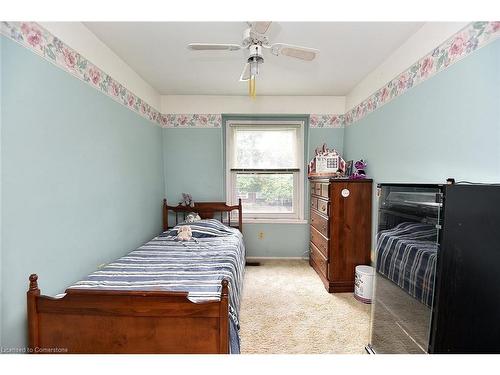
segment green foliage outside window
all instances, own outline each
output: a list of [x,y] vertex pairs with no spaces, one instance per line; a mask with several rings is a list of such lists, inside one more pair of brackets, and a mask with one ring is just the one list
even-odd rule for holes
[[247,193],[260,192],[262,197],[265,199],[266,203],[271,203],[284,200],[293,200],[293,174],[262,174],[258,175],[246,174],[242,174],[237,176],[237,188],[239,193]]

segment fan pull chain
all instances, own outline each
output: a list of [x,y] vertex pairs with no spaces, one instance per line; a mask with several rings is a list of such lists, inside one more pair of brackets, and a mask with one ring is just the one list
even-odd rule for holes
[[252,76],[249,80],[249,95],[251,98],[255,98],[256,96],[256,81],[255,76]]

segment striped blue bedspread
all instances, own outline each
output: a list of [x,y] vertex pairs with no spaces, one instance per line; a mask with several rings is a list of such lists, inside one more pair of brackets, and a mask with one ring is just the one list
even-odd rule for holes
[[437,255],[438,247],[436,226],[427,224],[403,222],[392,229],[381,231],[377,234],[377,272],[387,277],[416,299],[428,306],[432,306]]
[[194,239],[182,242],[176,239],[177,227],[163,233],[137,249],[91,274],[84,280],[78,282],[69,288],[77,288],[119,290],[152,290],[187,291],[189,300],[196,302],[220,300],[222,278],[229,280],[230,340],[230,353],[239,353],[238,319],[245,262],[245,249],[242,236],[239,230],[229,227],[214,219],[210,219],[190,223]]

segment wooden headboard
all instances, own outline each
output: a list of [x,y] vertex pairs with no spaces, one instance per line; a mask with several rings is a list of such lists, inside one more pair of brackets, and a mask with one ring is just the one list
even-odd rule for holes
[[[163,230],[165,231],[181,222],[185,220],[186,215],[191,212],[195,212],[199,214],[202,219],[209,219],[214,218],[219,220],[225,224],[236,228],[242,231],[242,206],[241,199],[239,199],[238,205],[230,206],[225,203],[227,202],[199,202],[195,203],[194,207],[178,205],[176,206],[168,206],[166,198],[163,201]],[[237,223],[231,224],[231,212],[238,209],[238,219]],[[175,224],[169,227],[169,211],[175,212]]]

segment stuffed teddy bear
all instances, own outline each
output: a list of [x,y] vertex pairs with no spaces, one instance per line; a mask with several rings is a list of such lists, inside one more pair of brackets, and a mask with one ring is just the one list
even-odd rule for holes
[[178,230],[177,234],[176,239],[182,241],[188,241],[192,239],[192,231],[190,226],[185,225],[179,227]]
[[194,212],[190,212],[186,217],[185,222],[190,223],[201,220],[201,218],[198,213]]
[[185,207],[187,206],[194,207],[194,202],[192,198],[191,194],[187,193],[182,193],[182,200],[179,204]]

